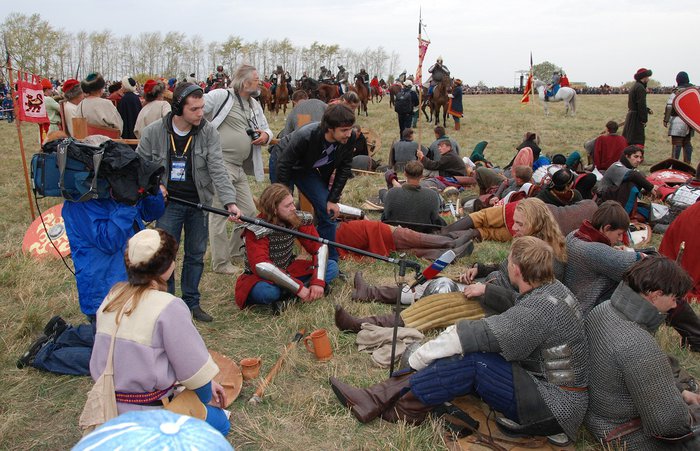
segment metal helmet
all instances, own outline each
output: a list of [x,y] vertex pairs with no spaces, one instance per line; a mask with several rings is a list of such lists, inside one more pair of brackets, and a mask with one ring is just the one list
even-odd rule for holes
[[442,63],[443,61],[442,55],[441,57],[440,55],[437,59],[437,62]]
[[421,298],[431,295],[436,294],[440,294],[456,292],[460,291],[459,287],[456,282],[447,277],[440,277],[431,281],[426,285],[425,289]]

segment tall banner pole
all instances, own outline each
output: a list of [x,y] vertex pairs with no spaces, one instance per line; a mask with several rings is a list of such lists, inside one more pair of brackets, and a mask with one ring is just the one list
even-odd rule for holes
[[422,60],[421,56],[422,36],[422,7],[419,7],[419,20],[418,33],[419,55],[418,70],[415,79],[419,82],[417,87],[418,91],[419,102],[418,109],[418,118],[416,122],[416,126],[418,129],[418,137],[419,149],[422,144],[422,128],[419,123],[421,118],[420,114],[422,106]]
[[21,156],[24,173],[25,184],[32,221],[36,218],[33,202],[31,185],[28,171],[26,157],[21,129],[21,122],[19,118],[19,108],[22,106],[14,102],[16,92],[14,88],[15,83],[14,83],[12,66],[9,51],[7,47],[7,43],[5,41],[6,57],[6,67],[9,75],[10,89],[10,95],[13,100],[14,108],[15,120],[18,136]]

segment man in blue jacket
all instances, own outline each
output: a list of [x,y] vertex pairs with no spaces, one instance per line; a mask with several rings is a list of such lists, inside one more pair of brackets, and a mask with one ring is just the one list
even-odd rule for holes
[[155,221],[163,214],[165,207],[163,196],[160,191],[155,195],[145,197],[134,206],[118,203],[112,199],[95,199],[84,202],[65,202],[62,212],[71,249],[81,310],[87,317],[90,323],[73,327],[57,316],[51,319],[44,329],[44,333],[32,343],[29,349],[16,363],[19,368],[30,365],[38,369],[60,374],[89,375],[89,364],[95,333],[95,315],[104,298],[115,283],[127,280],[124,257],[127,240],[144,227],[143,222]]

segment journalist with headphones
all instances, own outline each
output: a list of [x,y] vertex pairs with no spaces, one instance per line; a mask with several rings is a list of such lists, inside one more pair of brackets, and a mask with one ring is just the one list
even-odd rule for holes
[[[215,193],[230,214],[229,220],[237,221],[241,213],[236,204],[236,191],[229,178],[224,165],[219,135],[215,127],[204,119],[204,105],[203,90],[195,84],[183,82],[177,85],[173,95],[172,112],[165,117],[150,124],[144,129],[137,151],[145,159],[161,164],[165,169],[163,184],[169,195],[208,206],[212,205]],[[184,228],[184,261],[180,280],[183,299],[192,312],[195,320],[209,322],[214,319],[201,308],[199,286],[204,267],[204,259],[208,238],[208,214],[197,208],[169,202],[162,217],[157,221],[157,227],[167,231],[179,242]],[[168,282],[169,293],[175,292],[175,277],[173,273]]]

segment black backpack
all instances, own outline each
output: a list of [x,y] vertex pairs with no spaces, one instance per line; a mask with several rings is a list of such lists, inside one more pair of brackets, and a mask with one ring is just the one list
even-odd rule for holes
[[401,90],[396,96],[394,100],[394,106],[395,112],[401,114],[405,114],[412,113],[413,109],[412,98],[412,94],[410,90]]

